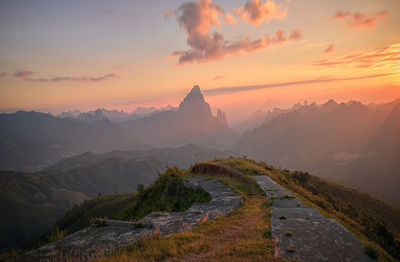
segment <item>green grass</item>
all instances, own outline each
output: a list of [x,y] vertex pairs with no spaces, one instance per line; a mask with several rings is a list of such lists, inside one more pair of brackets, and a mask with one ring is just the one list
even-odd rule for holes
[[176,168],[168,168],[166,172],[160,175],[156,181],[152,185],[147,188],[141,188],[138,193],[136,201],[126,207],[118,217],[118,219],[135,221],[139,220],[154,211],[167,212],[180,211],[184,211],[191,207],[193,203],[208,203],[211,199],[210,195],[206,192],[200,189],[195,190],[188,188],[184,185],[184,178],[183,176],[184,172]]

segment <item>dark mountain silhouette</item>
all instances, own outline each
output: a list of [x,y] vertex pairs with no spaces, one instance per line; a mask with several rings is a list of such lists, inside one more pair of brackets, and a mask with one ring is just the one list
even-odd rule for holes
[[[397,177],[394,172],[398,167],[400,161],[396,154],[398,140],[398,118],[397,107],[385,105],[373,107],[367,106],[355,101],[339,104],[331,100],[322,105],[313,104],[303,105],[292,111],[280,114],[265,123],[261,126],[243,135],[232,149],[257,159],[279,166],[291,169],[307,170],[323,177],[327,177],[364,190],[395,204],[400,205],[397,201],[400,197],[395,189],[389,191],[384,189],[388,182],[394,179],[383,178],[382,170],[392,178]],[[382,162],[381,159],[388,159],[385,155],[390,155],[391,161]],[[378,188],[375,183],[382,184]],[[389,110],[395,110],[391,114]]]
[[205,100],[198,86],[194,86],[190,93],[184,99],[181,103],[177,111],[166,111],[157,113],[145,118],[123,122],[121,125],[131,132],[131,134],[138,138],[146,144],[161,146],[177,146],[189,143],[193,143],[216,146],[226,146],[233,142],[235,134],[227,125],[226,117],[222,111],[215,118],[212,114],[210,106]]

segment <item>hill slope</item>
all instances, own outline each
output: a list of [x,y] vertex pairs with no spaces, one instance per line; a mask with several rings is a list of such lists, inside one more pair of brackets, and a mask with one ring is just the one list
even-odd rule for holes
[[[270,207],[265,205],[266,198],[251,176],[267,175],[301,199],[307,204],[315,207],[325,216],[334,218],[346,227],[367,247],[366,252],[373,257],[377,256],[379,261],[394,261],[399,258],[400,216],[400,210],[371,197],[367,194],[321,179],[304,172],[281,170],[265,164],[246,159],[229,158],[231,159],[218,159],[202,163],[187,171],[174,171],[186,177],[197,176],[202,173],[206,177],[217,179],[233,188],[243,196],[245,200],[242,208],[225,217],[204,223],[191,232],[177,234],[162,238],[144,239],[102,261],[138,261],[161,260],[169,258],[188,260],[194,259],[242,261],[251,257],[255,261],[263,261],[274,258],[273,242],[270,238]],[[218,167],[228,168],[233,171],[227,172]],[[150,199],[144,195],[143,201]],[[129,212],[136,212],[131,207]],[[76,210],[85,208],[81,206]],[[80,220],[78,215],[75,219]]]
[[399,184],[397,173],[400,163],[397,151],[400,152],[398,133],[399,114],[395,112],[399,110],[396,106],[397,100],[394,104],[372,107],[356,102],[343,103],[339,104],[331,100],[321,105],[313,104],[300,106],[288,112],[283,113],[265,122],[262,126],[244,134],[238,142],[234,145],[233,150],[247,155],[252,158],[285,168],[310,171],[321,177],[329,178],[372,194],[393,204],[400,206],[400,198],[399,191],[395,189]]
[[0,217],[0,247],[16,247],[26,241],[32,240],[50,229],[51,225],[67,211],[75,205],[80,204],[83,200],[93,198],[99,194],[126,193],[134,192],[139,184],[147,185],[155,181],[158,172],[162,171],[167,166],[177,166],[181,168],[188,168],[191,163],[208,159],[212,157],[227,157],[235,154],[228,151],[220,151],[190,144],[182,147],[132,151],[118,151],[102,154],[97,154],[89,152],[62,160],[40,172],[28,173],[9,171],[0,171],[0,200],[2,204],[0,208],[0,213],[8,215]]

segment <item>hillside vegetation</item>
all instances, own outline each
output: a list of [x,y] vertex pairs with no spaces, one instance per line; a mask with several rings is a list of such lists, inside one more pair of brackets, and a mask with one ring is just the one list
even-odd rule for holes
[[[273,260],[273,243],[270,237],[270,209],[262,192],[251,176],[258,175],[268,175],[280,184],[290,190],[307,204],[316,207],[326,216],[335,218],[352,232],[360,239],[366,248],[366,253],[373,257],[377,257],[378,261],[394,261],[398,260],[399,240],[400,210],[359,191],[320,179],[307,173],[295,171],[281,170],[263,163],[258,163],[249,159],[219,159],[206,162],[230,168],[239,172],[228,175],[211,171],[202,176],[217,179],[232,187],[244,197],[244,205],[240,210],[232,212],[229,216],[210,221],[200,225],[192,231],[161,238],[142,240],[101,261],[154,261],[161,260],[174,261],[179,258],[184,260],[194,258],[210,260],[225,260],[244,261],[250,257],[255,261]],[[183,173],[185,177],[200,175],[192,173],[192,169]]]
[[170,168],[156,180],[154,184],[148,187],[139,186],[137,195],[122,195],[100,196],[73,209],[53,227],[52,237],[57,234],[64,236],[64,230],[71,232],[89,222],[89,217],[109,217],[132,220],[137,220],[153,211],[183,211],[196,202],[207,202],[210,198],[206,192],[186,189],[183,184],[184,179],[194,176],[201,176],[218,180],[227,185],[243,196],[244,200],[242,207],[225,216],[201,224],[191,231],[168,236],[143,239],[99,261],[174,261],[178,260],[235,261],[247,261],[250,257],[252,261],[281,260],[274,257],[274,243],[271,238],[270,221],[270,207],[264,193],[259,187],[252,176],[267,175],[292,192],[307,204],[315,207],[325,216],[335,218],[354,234],[366,247],[365,252],[379,261],[394,261],[399,260],[400,210],[359,191],[326,181],[304,172],[281,170],[269,165],[248,159],[228,158],[230,159],[217,159],[199,164],[207,163],[233,170],[227,173],[216,169],[201,169],[202,165],[197,164],[188,170],[180,170],[176,168]]

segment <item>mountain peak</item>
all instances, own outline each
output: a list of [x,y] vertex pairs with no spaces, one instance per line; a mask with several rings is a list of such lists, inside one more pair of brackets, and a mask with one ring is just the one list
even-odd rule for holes
[[197,85],[195,85],[181,103],[179,107],[179,109],[182,109],[196,105],[206,105],[209,107],[207,103],[205,102],[203,94],[202,94],[199,86]]
[[202,93],[201,92],[200,87],[197,85],[195,85],[191,90],[187,96],[186,96],[185,100],[200,100],[204,101],[204,97]]

